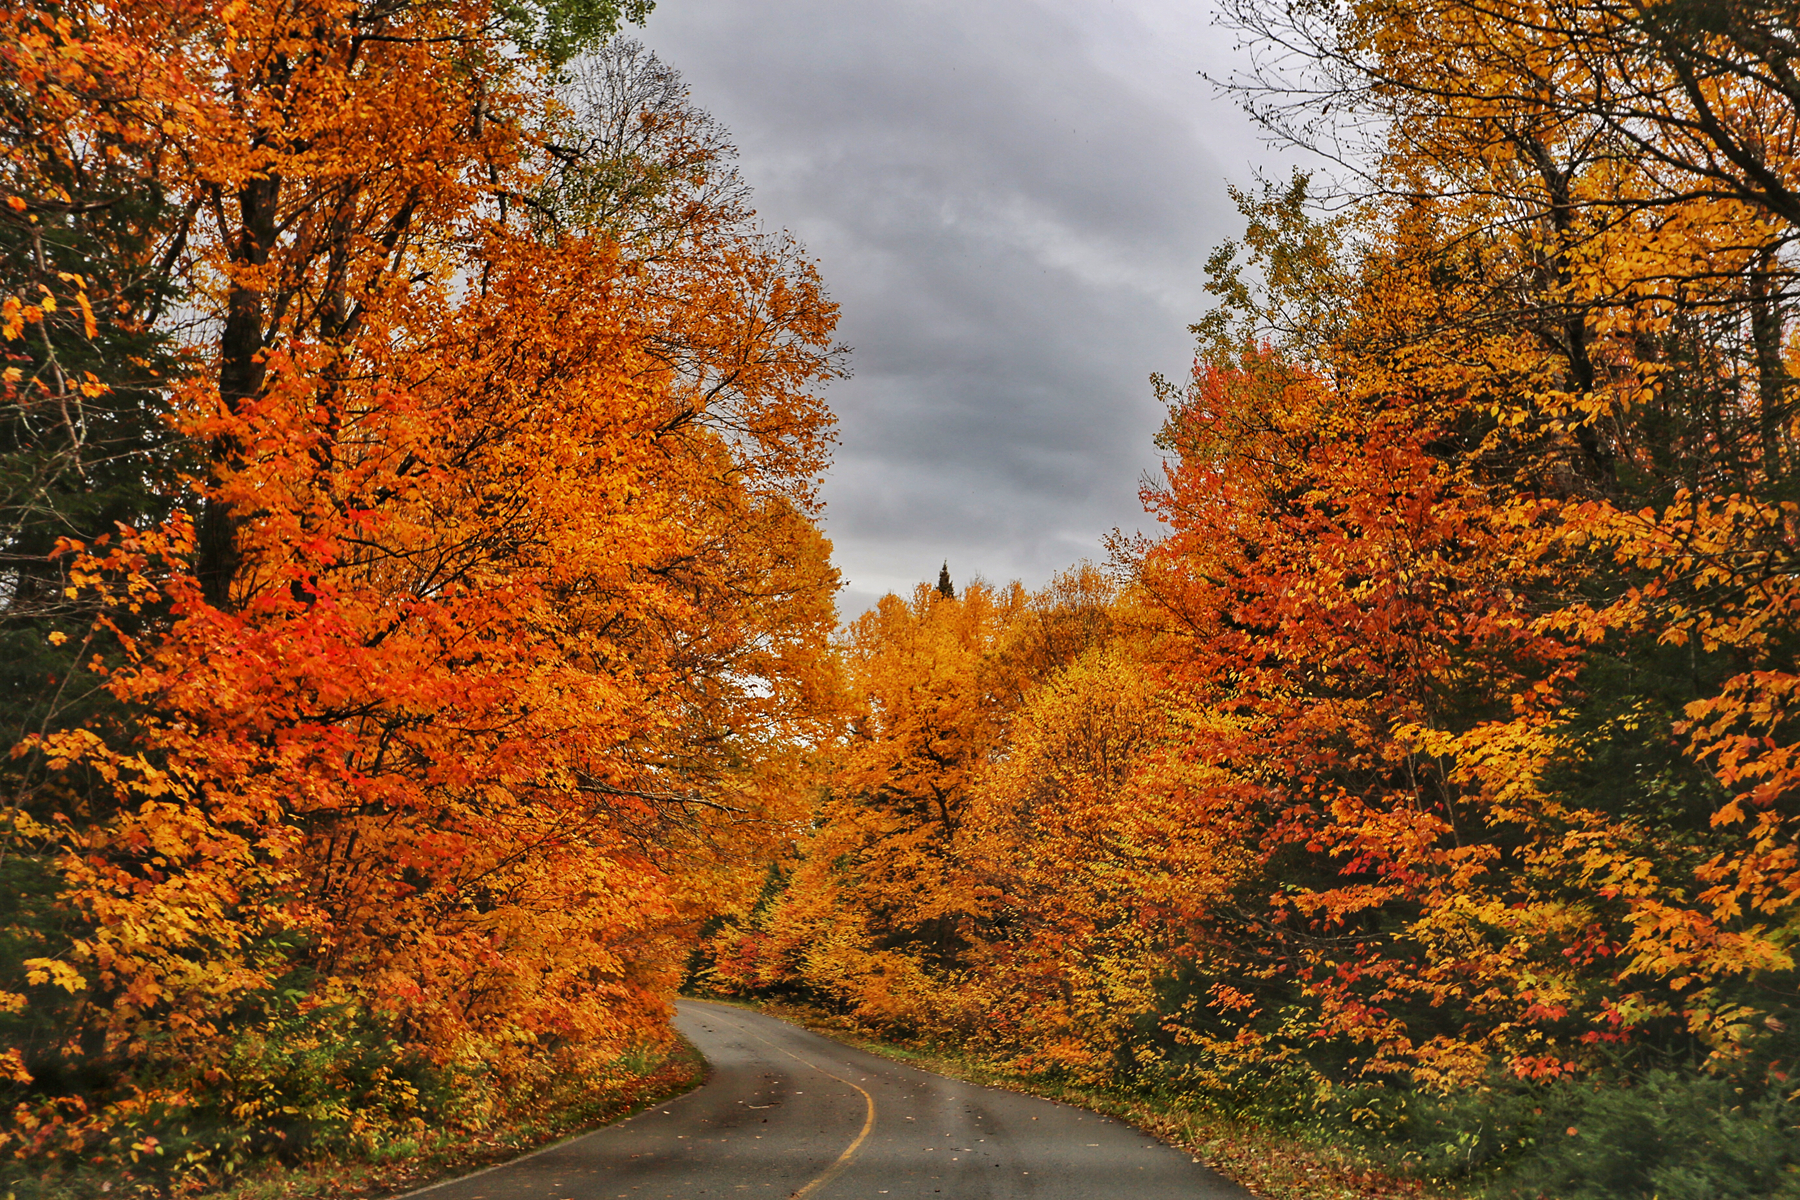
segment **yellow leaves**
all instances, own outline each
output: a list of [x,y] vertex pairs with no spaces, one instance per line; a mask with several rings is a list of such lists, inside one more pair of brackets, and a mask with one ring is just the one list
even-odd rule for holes
[[[65,282],[73,284],[76,289],[76,299],[83,316],[83,329],[86,336],[91,339],[98,335],[98,325],[86,289],[86,284],[81,276],[70,273],[60,273],[59,277]],[[93,378],[90,372],[88,379]]]
[[[0,340],[15,341],[23,339],[27,325],[40,325],[59,311],[59,304],[47,285],[40,285],[41,294],[32,304],[17,296],[9,296],[0,302]],[[60,272],[59,279],[73,286],[75,301],[81,313],[84,333],[89,339],[98,335],[98,327],[87,292],[85,281],[80,275]],[[19,368],[7,368],[6,382],[13,383],[20,378]],[[99,382],[89,372],[86,377],[93,385]],[[85,394],[98,395],[104,392],[103,388]]]
[[[360,325],[325,332],[317,303],[260,303],[260,391],[221,399],[220,344],[199,344],[163,393],[201,465],[208,445],[232,449],[183,501],[171,480],[166,504],[235,513],[226,602],[196,578],[195,532],[181,516],[156,529],[75,532],[56,546],[51,585],[97,617],[85,633],[66,624],[49,639],[90,673],[67,692],[110,691],[108,719],[31,738],[14,760],[53,781],[38,793],[69,809],[59,826],[14,824],[55,867],[78,949],[33,965],[50,987],[86,982],[81,1019],[126,1063],[192,1055],[223,1109],[250,1120],[294,1107],[248,1096],[258,1077],[227,1046],[245,1000],[282,975],[315,980],[283,1000],[316,1014],[365,1002],[377,1027],[404,1031],[406,1055],[487,1064],[496,1094],[666,1037],[664,1000],[680,976],[684,935],[742,881],[743,864],[803,821],[795,764],[830,741],[836,714],[828,643],[836,578],[808,510],[831,419],[810,390],[830,369],[831,307],[802,258],[712,234],[747,216],[684,210],[693,241],[648,272],[605,238],[549,240],[484,197],[486,185],[525,190],[527,64],[463,61],[489,40],[476,10],[409,8],[394,36],[350,54],[349,10],[329,4],[282,29],[265,10],[235,1],[217,16],[186,14],[159,57],[115,76],[142,94],[69,116],[69,134],[129,155],[179,137],[157,182],[175,196],[281,175],[269,264],[236,270],[234,234],[204,209],[172,266],[179,304],[217,316],[242,286],[352,295]],[[0,308],[10,342],[49,322],[46,354],[141,320],[119,280],[71,275]],[[33,345],[33,376],[75,420],[111,406],[108,370],[47,364]],[[477,144],[453,135],[479,76],[492,132]],[[246,150],[266,121],[293,132],[293,142]],[[293,66],[273,88],[259,54]],[[412,1105],[405,1081],[384,1080],[394,1103]],[[126,19],[153,23],[163,10],[127,8]],[[203,88],[178,86],[202,59]]]
[[[8,1048],[0,1052],[0,1077],[17,1084],[29,1085],[35,1080],[26,1068],[19,1050],[14,1048]],[[0,992],[0,1011],[9,1011],[16,1012],[23,1005],[24,997]],[[19,1001],[17,1007],[12,1004],[14,1000]],[[0,1145],[4,1145],[4,1141],[0,1139]]]
[[87,990],[89,986],[87,979],[68,964],[57,959],[41,958],[29,958],[23,961],[27,971],[27,981],[33,985],[51,984],[71,994]]
[[[891,596],[851,629],[849,682],[867,698],[832,801],[779,905],[755,934],[737,933],[719,943],[716,980],[738,986],[765,986],[786,978],[841,997],[864,1019],[1027,1047],[1020,1061],[1095,1073],[1108,1058],[1095,1048],[1116,1036],[1125,1015],[1153,1005],[1174,914],[1199,912],[1227,886],[1244,854],[1220,829],[1215,839],[1194,793],[1209,774],[1163,758],[1167,743],[1148,677],[1127,652],[1107,649],[1118,601],[1094,579],[1074,572],[1036,597],[974,584],[953,601],[922,585],[909,602]],[[956,950],[947,955],[935,930],[954,930]]]

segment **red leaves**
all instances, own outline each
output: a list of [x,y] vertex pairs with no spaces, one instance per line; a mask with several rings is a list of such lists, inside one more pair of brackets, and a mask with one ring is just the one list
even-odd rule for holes
[[486,1063],[496,1106],[552,1071],[584,1072],[666,1038],[666,997],[681,969],[681,938],[797,803],[773,779],[828,722],[833,573],[811,514],[832,418],[812,389],[833,373],[833,308],[798,248],[761,238],[740,198],[683,209],[681,243],[649,250],[598,230],[550,235],[516,199],[540,192],[533,162],[552,79],[493,45],[490,6],[459,3],[391,14],[374,40],[343,5],[250,5],[203,11],[125,5],[117,27],[157,41],[174,142],[156,186],[195,212],[168,269],[202,333],[171,393],[186,448],[200,519],[61,547],[72,587],[100,608],[139,616],[95,625],[114,706],[105,717],[34,740],[69,810],[56,870],[80,938],[67,957],[95,997],[83,1018],[119,1056],[117,1073],[219,1069],[210,1086],[230,1091],[231,1022],[265,1002],[368,1012],[424,1061]]

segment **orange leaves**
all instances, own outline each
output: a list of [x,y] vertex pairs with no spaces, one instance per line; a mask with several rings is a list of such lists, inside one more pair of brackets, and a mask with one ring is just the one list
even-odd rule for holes
[[[1431,1087],[1455,1086],[1534,1026],[1568,1018],[1567,1003],[1511,1003],[1501,981],[1534,963],[1564,917],[1508,865],[1486,831],[1514,822],[1531,829],[1547,814],[1541,774],[1560,751],[1553,725],[1579,660],[1542,631],[1520,603],[1539,571],[1503,573],[1513,532],[1486,492],[1431,449],[1445,412],[1376,393],[1333,394],[1323,381],[1281,382],[1307,376],[1261,347],[1230,363],[1206,362],[1171,418],[1167,444],[1181,452],[1165,488],[1148,496],[1171,533],[1139,560],[1146,591],[1169,613],[1166,677],[1235,721],[1194,728],[1184,752],[1237,783],[1214,794],[1239,814],[1261,858],[1245,874],[1264,879],[1266,930],[1256,942],[1225,935],[1210,956],[1216,969],[1270,982],[1291,973],[1316,1013],[1286,1034],[1370,1047],[1357,1072],[1409,1072]],[[1392,1012],[1416,1005],[1459,1004],[1486,1015],[1465,1042],[1429,1036]],[[1219,1021],[1237,1022],[1234,1003],[1215,1008]],[[1221,439],[1195,437],[1194,429],[1235,431]]]
[[[722,945],[717,977],[741,987],[805,984],[902,1033],[959,1038],[1047,1069],[1144,1071],[1225,1091],[1285,1071],[1313,1095],[1497,1087],[1496,1071],[1534,1084],[1673,1061],[1733,1074],[1747,1096],[1786,1072],[1800,882],[1797,538],[1793,229],[1794,161],[1764,134],[1793,126],[1796,98],[1763,69],[1773,17],[1747,11],[1728,29],[1663,29],[1672,12],[1375,0],[1344,10],[1238,4],[1244,27],[1314,58],[1318,78],[1265,80],[1266,118],[1303,139],[1318,132],[1289,106],[1310,95],[1371,118],[1372,195],[1331,221],[1307,217],[1305,184],[1238,197],[1251,231],[1207,263],[1219,309],[1194,328],[1203,341],[1191,381],[1156,384],[1167,403],[1165,480],[1143,492],[1167,536],[1114,545],[1133,586],[1040,625],[1034,598],[991,640],[968,636],[928,589],[887,601],[852,630],[853,738],[791,873]],[[1040,654],[1067,631],[1078,649]]]
[[[1588,1065],[1583,1023],[1629,1011],[1604,1038],[1691,1036],[1719,1054],[1746,1054],[1745,1022],[1726,998],[1792,971],[1792,700],[1792,421],[1786,326],[1793,274],[1775,247],[1790,235],[1785,182],[1754,198],[1731,168],[1694,155],[1696,137],[1728,136],[1759,86],[1755,48],[1740,29],[1714,44],[1719,125],[1703,136],[1673,116],[1700,95],[1644,82],[1699,52],[1622,10],[1470,8],[1459,4],[1374,3],[1317,26],[1302,12],[1241,6],[1240,20],[1316,48],[1341,101],[1380,115],[1383,194],[1347,220],[1369,235],[1338,319],[1279,322],[1343,285],[1275,283],[1265,301],[1230,285],[1193,384],[1175,400],[1163,444],[1181,456],[1147,498],[1171,534],[1137,556],[1145,589],[1168,612],[1167,678],[1238,719],[1229,735],[1194,738],[1188,753],[1253,785],[1272,910],[1285,914],[1283,942],[1234,944],[1227,958],[1248,970],[1269,957],[1304,963],[1321,1030],[1388,1046],[1386,1062],[1424,1065],[1423,1038],[1385,1025],[1395,996],[1430,997],[1409,1021],[1423,1030],[1439,1005],[1464,1005],[1467,1041],[1535,1076]],[[1245,204],[1254,228],[1292,257],[1314,252],[1320,231],[1274,195]],[[1288,339],[1283,351],[1222,335],[1234,322]],[[1778,122],[1792,122],[1791,96],[1763,95]]]
[[1170,755],[1172,729],[1196,717],[1157,693],[1122,628],[1134,611],[1093,568],[1084,566],[1035,595],[971,584],[954,599],[925,584],[908,601],[891,595],[851,626],[845,646],[847,682],[853,693],[849,734],[813,831],[796,846],[798,862],[760,906],[716,940],[712,983],[750,990],[799,983],[842,999],[863,1019],[924,1036],[951,1036],[1014,1053],[1025,1067],[1105,1074],[1131,1015],[1154,1004],[1158,975],[1248,863],[1228,816],[1208,809],[1205,788],[1229,780]]
[[[118,36],[163,46],[147,109],[78,97],[53,112],[63,131],[103,118],[120,140],[167,139],[181,149],[145,167],[184,211],[158,253],[203,333],[165,390],[181,437],[154,483],[193,507],[143,529],[61,534],[56,558],[70,602],[97,614],[75,679],[108,699],[102,714],[29,738],[22,754],[47,780],[37,800],[61,819],[37,824],[72,933],[30,987],[87,982],[70,1036],[93,1037],[117,1079],[193,1078],[154,1097],[173,1111],[226,1096],[239,1072],[287,1088],[250,1013],[353,1012],[435,1071],[484,1062],[489,1111],[559,1072],[579,1074],[660,1039],[687,928],[740,884],[741,865],[799,805],[779,781],[834,720],[830,548],[811,521],[832,418],[813,390],[834,372],[833,308],[797,247],[757,239],[748,208],[692,206],[680,215],[691,237],[653,262],[604,228],[550,237],[523,212],[541,151],[531,116],[548,108],[551,77],[493,43],[491,7],[477,3],[395,11],[370,38],[360,9],[331,2],[283,10],[252,2],[177,11],[126,6]],[[74,301],[36,307],[90,336],[101,313],[76,278]],[[45,69],[80,38],[40,30]],[[235,1100],[245,1122],[286,1110]],[[8,325],[31,326],[23,303],[5,310]]]

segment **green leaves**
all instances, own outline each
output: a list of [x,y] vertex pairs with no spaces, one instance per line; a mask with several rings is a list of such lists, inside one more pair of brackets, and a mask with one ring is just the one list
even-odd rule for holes
[[623,20],[642,24],[654,7],[654,0],[503,0],[495,6],[507,35],[518,47],[556,67],[602,44],[617,32]]

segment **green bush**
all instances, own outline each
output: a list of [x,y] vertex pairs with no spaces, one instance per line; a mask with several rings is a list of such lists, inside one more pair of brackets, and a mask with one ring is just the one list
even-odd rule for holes
[[1491,1187],[1494,1196],[1564,1200],[1800,1200],[1800,1108],[1776,1092],[1748,1098],[1727,1079],[1657,1069],[1630,1087],[1555,1088],[1534,1141],[1509,1173]]
[[220,1057],[206,1063],[147,1062],[117,1090],[126,1095],[134,1084],[158,1098],[139,1107],[122,1103],[116,1119],[78,1154],[30,1169],[18,1162],[0,1168],[0,1195],[12,1190],[22,1198],[99,1195],[103,1183],[115,1195],[181,1195],[223,1184],[249,1167],[272,1160],[289,1164],[330,1159],[376,1161],[415,1154],[421,1134],[442,1128],[470,1092],[483,1092],[482,1083],[448,1072],[402,1046],[375,1016],[347,1003],[305,1006],[303,992],[276,988],[245,1009]]
[[1312,1123],[1315,1134],[1388,1169],[1438,1180],[1481,1179],[1489,1197],[1521,1200],[1800,1200],[1800,1108],[1780,1092],[1755,1089],[1693,1071],[1657,1069],[1632,1081],[1534,1084],[1499,1075],[1483,1088],[1440,1096],[1375,1087],[1337,1090],[1319,1104]]

